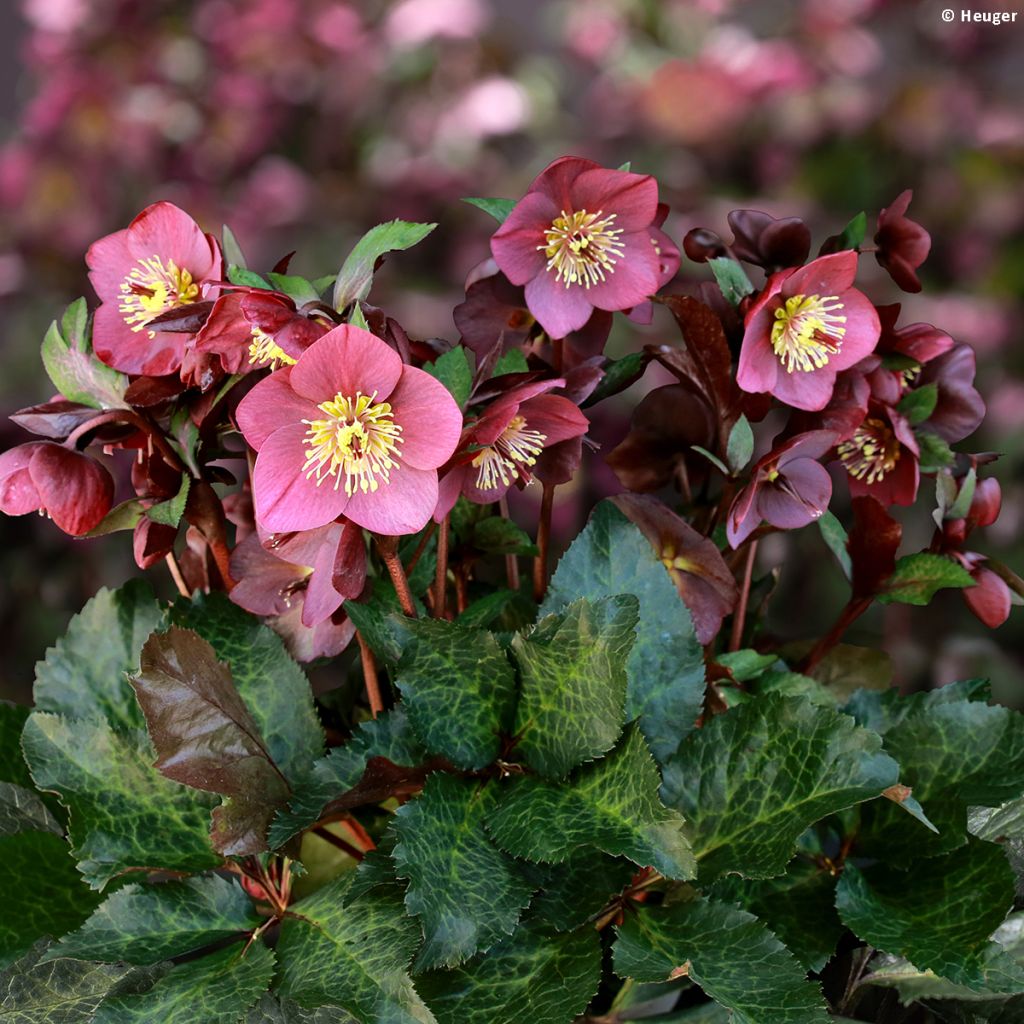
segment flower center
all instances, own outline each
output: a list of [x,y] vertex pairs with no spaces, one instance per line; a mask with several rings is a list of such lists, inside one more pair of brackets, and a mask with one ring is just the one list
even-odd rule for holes
[[[200,293],[199,285],[195,283],[189,271],[178,267],[172,259],[165,262],[157,255],[139,260],[120,286],[121,297],[119,308],[127,324],[136,332],[142,331],[156,317],[174,308],[196,302]],[[155,332],[150,331],[148,335],[153,336]]]
[[345,495],[351,496],[358,491],[364,494],[376,492],[382,482],[389,483],[391,470],[399,465],[398,446],[402,441],[400,426],[394,422],[391,406],[387,402],[375,403],[376,392],[368,396],[358,391],[353,399],[338,393],[334,399],[317,406],[325,415],[324,419],[301,421],[308,425],[305,441],[307,457],[302,470],[308,480],[315,475],[318,487],[326,478],[333,477],[336,491],[340,486],[344,476]]
[[516,415],[493,445],[478,451],[471,464],[478,469],[477,487],[482,490],[495,490],[500,485],[509,486],[520,473],[520,466],[534,466],[536,458],[543,450],[546,435],[528,428],[524,416]]
[[264,366],[268,365],[272,371],[277,369],[279,365],[294,365],[297,361],[282,350],[274,341],[272,337],[257,326],[253,326],[251,331],[253,339],[249,346],[249,363],[253,365]]
[[840,458],[850,475],[871,485],[881,481],[885,475],[894,469],[900,456],[900,444],[893,432],[881,419],[867,418],[850,439],[840,444],[837,449]]
[[546,271],[555,271],[557,280],[564,282],[566,288],[574,284],[581,284],[587,289],[605,280],[606,275],[614,272],[616,262],[624,255],[624,248],[618,238],[624,231],[612,227],[617,214],[604,215],[602,210],[592,214],[583,209],[570,214],[563,210],[544,233],[545,244],[537,246],[547,257]]
[[773,348],[788,373],[796,371],[807,372],[823,368],[831,357],[839,353],[842,340],[846,332],[845,324],[848,317],[835,314],[845,308],[836,296],[818,296],[792,295],[775,312],[775,322],[772,327],[771,340]]

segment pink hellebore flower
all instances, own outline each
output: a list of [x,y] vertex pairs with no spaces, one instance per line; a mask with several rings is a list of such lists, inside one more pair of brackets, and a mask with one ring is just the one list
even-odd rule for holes
[[146,208],[124,229],[97,240],[85,255],[91,281],[101,301],[94,320],[93,345],[99,359],[124,373],[160,376],[177,371],[181,364],[188,334],[177,332],[164,332],[148,327],[151,321],[169,311],[207,299],[210,287],[222,278],[222,257],[216,240],[203,232],[190,216],[169,202],[159,202]]
[[822,410],[831,398],[837,373],[850,367],[872,352],[879,338],[880,326],[877,311],[863,294],[852,287],[857,268],[857,253],[845,251],[819,258],[804,267],[771,275],[765,288],[747,314],[736,382],[746,392],[769,392],[788,406],[810,411]]
[[331,330],[302,353],[295,364],[276,371],[256,385],[238,406],[238,423],[248,443],[258,452],[252,480],[256,521],[268,534],[312,530],[345,516],[349,521],[381,535],[403,535],[417,532],[427,523],[437,502],[437,470],[455,451],[462,424],[462,414],[445,386],[423,371],[406,365],[386,343],[363,329],[344,325]]
[[0,454],[0,511],[15,517],[36,511],[49,515],[60,529],[74,537],[86,534],[100,523],[111,507],[114,491],[113,481],[106,469],[90,457],[52,442],[37,441],[23,444]]
[[528,309],[552,338],[561,338],[585,325],[595,308],[608,311],[627,310],[640,305],[657,291],[665,272],[678,266],[676,248],[659,228],[658,187],[654,177],[603,168],[591,161],[563,156],[541,172],[490,241],[495,262],[513,284],[524,286]]
[[870,495],[885,507],[892,505],[910,506],[916,498],[920,479],[918,443],[910,424],[895,408],[881,403],[870,403],[867,414],[851,435],[837,445],[837,454],[842,465],[847,470],[850,492],[853,497]]

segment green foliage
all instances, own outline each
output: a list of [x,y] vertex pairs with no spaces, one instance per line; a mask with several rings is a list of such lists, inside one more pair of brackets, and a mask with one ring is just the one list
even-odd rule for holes
[[500,223],[504,221],[516,204],[516,200],[497,198],[471,198],[467,197],[462,200],[489,214]]
[[877,599],[884,604],[897,602],[921,606],[927,605],[938,590],[945,588],[957,588],[974,587],[974,581],[969,572],[958,563],[945,556],[924,552],[898,558],[895,570],[885,583],[882,592],[877,595]]
[[473,375],[466,348],[458,346],[439,356],[435,361],[424,366],[425,371],[440,381],[450,392],[460,408],[464,407],[471,391]]
[[340,312],[355,300],[363,300],[368,296],[378,261],[389,252],[409,249],[421,241],[434,230],[436,224],[416,223],[394,220],[376,226],[365,233],[346,258],[337,276],[333,296],[333,306]]
[[608,360],[604,369],[604,374],[598,386],[582,404],[582,408],[588,408],[624,390],[640,379],[646,368],[649,358],[643,353],[633,352],[615,360]]
[[724,297],[731,305],[737,305],[746,296],[754,292],[754,287],[740,264],[736,261],[728,257],[715,257],[707,261],[709,266]]
[[726,451],[728,466],[734,476],[749,464],[754,450],[754,434],[747,418],[741,414],[734,424],[729,434]]

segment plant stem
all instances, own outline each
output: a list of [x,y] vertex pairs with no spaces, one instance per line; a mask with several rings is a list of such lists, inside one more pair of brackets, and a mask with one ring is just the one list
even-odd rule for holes
[[534,561],[534,598],[539,603],[543,600],[547,587],[547,566],[554,493],[556,485],[545,483],[543,487],[543,494],[537,533],[537,541],[538,553]]
[[798,670],[804,673],[809,673],[819,664],[832,648],[839,643],[849,626],[869,608],[871,603],[871,598],[851,598],[840,614],[836,622],[831,629],[815,646],[800,665]]
[[313,833],[319,838],[333,845],[344,852],[357,861],[362,861],[365,854],[343,839],[322,826],[318,826],[312,829]]
[[737,651],[741,646],[750,592],[754,565],[758,543],[755,539],[749,543],[743,581],[737,606],[734,613],[729,646],[729,651]]
[[368,701],[370,706],[372,717],[375,718],[384,710],[374,656],[372,651],[360,632],[356,630],[356,636],[359,647]]
[[171,551],[164,557],[171,576],[181,596],[187,598],[191,596],[174,553]]
[[440,526],[438,542],[434,587],[434,596],[433,617],[438,618],[446,618],[447,579],[449,550],[450,514],[445,516]]
[[404,614],[412,618],[417,618],[417,613],[413,597],[404,568],[398,555],[398,538],[389,536],[376,536],[378,550],[390,575],[395,591]]
[[417,547],[409,561],[405,567],[406,575],[411,574],[416,565],[417,565],[438,525],[432,520],[425,531]]
[[[517,593],[520,586],[519,566],[516,554],[507,554],[505,558],[507,582],[509,589]],[[502,518],[506,520],[510,520],[507,497],[503,495],[499,502],[499,511]]]

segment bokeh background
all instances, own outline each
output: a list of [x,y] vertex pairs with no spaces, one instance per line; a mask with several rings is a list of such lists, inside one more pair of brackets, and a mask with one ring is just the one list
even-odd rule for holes
[[[165,197],[188,209],[209,231],[230,223],[253,266],[266,266],[296,248],[295,271],[317,277],[336,268],[355,239],[374,222],[395,217],[440,222],[436,233],[381,274],[374,296],[416,336],[456,337],[450,316],[466,273],[485,253],[490,219],[457,200],[465,195],[517,196],[547,161],[569,151],[657,175],[672,213],[666,227],[677,241],[695,224],[725,231],[726,211],[738,205],[806,218],[820,241],[865,209],[870,220],[905,187],[915,189],[910,215],[930,229],[934,242],[921,296],[905,297],[865,259],[865,286],[878,301],[905,301],[905,320],[927,320],[976,347],[989,421],[962,449],[1002,451],[1003,516],[977,546],[1021,571],[1024,437],[1024,10],[1011,25],[944,23],[941,0],[392,0],[6,0],[0,6],[0,317],[0,411],[5,413],[50,397],[37,349],[47,325],[71,298],[88,293],[82,254],[94,238],[123,226],[145,204]],[[0,519],[0,696],[28,699],[33,665],[89,594],[136,573],[124,535],[73,543],[42,519]],[[990,675],[1001,700],[1024,705],[1024,614],[992,633],[969,617],[957,594],[943,594],[929,611],[897,607],[866,617],[849,638],[886,647],[901,686],[915,689],[974,674]],[[838,573],[814,532],[762,544],[760,571],[781,567],[774,629],[784,638],[826,628],[845,598]],[[628,427],[628,403],[600,425],[599,440],[614,445]],[[927,507],[908,519],[908,537],[928,540]],[[586,502],[566,503],[559,525],[568,534]],[[976,10],[1013,10],[1017,3],[970,0]],[[4,447],[23,439],[17,427],[0,426]],[[704,277],[704,268],[684,263],[683,279]],[[647,334],[672,332],[658,319]]]

